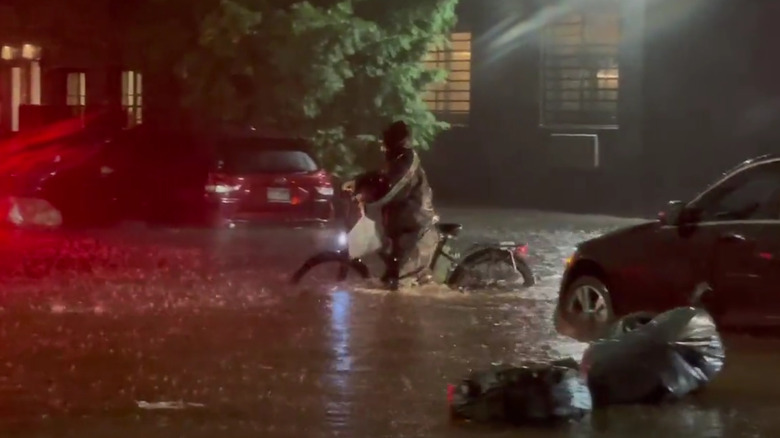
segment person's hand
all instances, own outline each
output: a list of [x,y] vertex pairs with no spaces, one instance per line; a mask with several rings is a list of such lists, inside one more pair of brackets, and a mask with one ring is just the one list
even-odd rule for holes
[[354,192],[355,188],[355,181],[353,180],[349,181],[348,181],[343,184],[342,185],[342,190],[346,192]]

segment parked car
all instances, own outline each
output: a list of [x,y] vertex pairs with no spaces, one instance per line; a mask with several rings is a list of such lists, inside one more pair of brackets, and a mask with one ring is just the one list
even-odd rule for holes
[[260,134],[251,130],[196,130],[142,126],[133,129],[109,132],[88,130],[23,149],[20,156],[41,156],[36,165],[17,169],[10,178],[14,183],[4,184],[8,195],[44,198],[61,211],[64,223],[71,225],[94,225],[111,223],[123,219],[135,219],[158,223],[189,223],[226,224],[242,221],[268,220],[273,221],[330,221],[334,216],[333,196],[334,192],[331,176],[317,165],[308,150],[309,145],[303,140]]
[[567,263],[560,287],[556,321],[562,333],[578,336],[600,330],[617,318],[638,311],[654,313],[689,304],[695,290],[711,289],[701,300],[719,324],[726,327],[753,328],[780,325],[780,157],[766,156],[744,162],[729,172],[689,202],[671,201],[659,215],[657,220],[618,230],[580,244]]
[[334,189],[331,175],[321,168],[307,151],[310,147],[303,141],[294,139],[245,137],[221,140],[217,145],[216,161],[208,174],[205,189],[207,215],[215,223],[231,223],[263,220],[282,221],[315,221],[326,222],[334,219]]

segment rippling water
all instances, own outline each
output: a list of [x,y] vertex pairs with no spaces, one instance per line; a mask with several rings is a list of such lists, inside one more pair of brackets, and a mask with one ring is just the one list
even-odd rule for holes
[[[58,265],[24,260],[62,246],[62,237],[8,238],[4,255],[4,284],[0,322],[0,427],[3,436],[146,437],[433,437],[482,436],[565,437],[773,437],[780,428],[780,386],[772,377],[778,365],[778,342],[745,338],[728,339],[728,363],[722,376],[702,394],[675,405],[614,408],[598,412],[586,421],[550,430],[523,430],[450,425],[446,414],[445,385],[489,363],[581,356],[584,345],[555,334],[551,319],[562,262],[577,242],[627,222],[618,219],[521,212],[452,210],[444,217],[465,222],[464,241],[479,238],[528,240],[541,285],[524,293],[463,294],[436,287],[390,294],[374,289],[315,281],[302,288],[289,288],[284,281],[294,266],[315,249],[331,245],[334,236],[326,230],[231,230],[227,232],[144,230],[105,233],[95,236],[73,236]],[[197,404],[177,410],[146,410],[165,400]],[[151,403],[139,409],[139,400]]]

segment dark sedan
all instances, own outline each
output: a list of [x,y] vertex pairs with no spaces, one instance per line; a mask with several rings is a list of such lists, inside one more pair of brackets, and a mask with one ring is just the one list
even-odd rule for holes
[[208,175],[205,192],[207,214],[214,222],[232,224],[237,222],[270,221],[300,222],[305,221],[326,222],[334,219],[334,189],[331,175],[319,167],[307,150],[305,142],[288,139],[260,138],[229,140],[219,145],[219,152],[215,167]]
[[[652,314],[700,299],[722,326],[744,328],[763,328],[780,325],[780,157],[764,156],[743,163],[730,171],[690,202],[672,201],[659,215],[658,220],[615,231],[580,244],[567,263],[560,289],[556,321],[562,333],[579,337],[584,333],[594,334],[616,318],[634,312],[645,311]],[[709,290],[700,297],[693,296]]]

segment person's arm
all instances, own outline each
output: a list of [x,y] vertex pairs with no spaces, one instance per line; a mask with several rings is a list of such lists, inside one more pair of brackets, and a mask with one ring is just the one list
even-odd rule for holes
[[408,195],[411,189],[411,181],[419,165],[419,159],[417,155],[414,151],[410,150],[404,153],[391,163],[387,172],[388,187],[390,187],[386,195],[371,204],[374,205],[383,205]]

